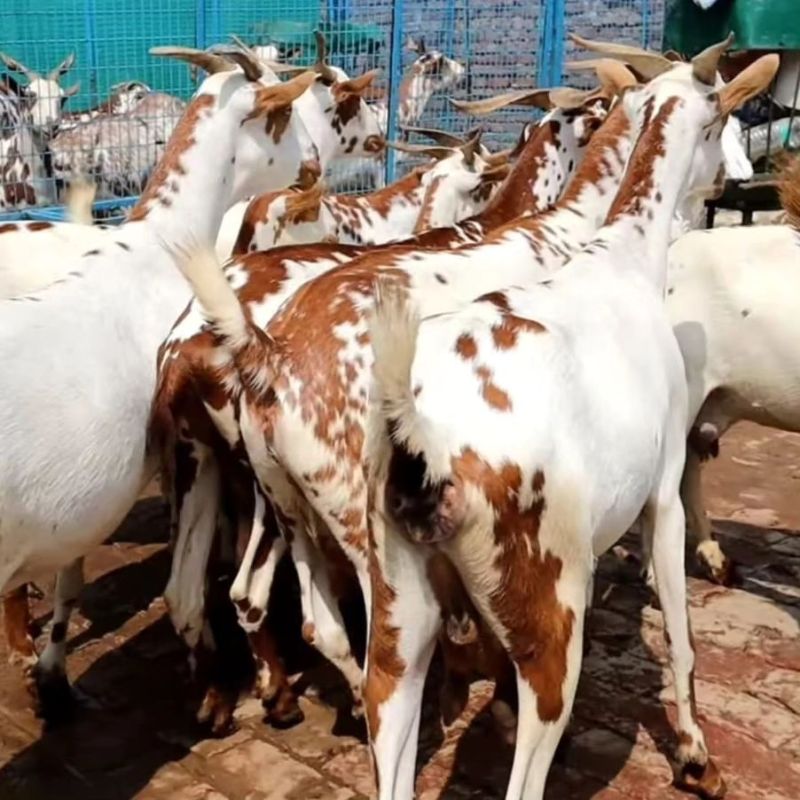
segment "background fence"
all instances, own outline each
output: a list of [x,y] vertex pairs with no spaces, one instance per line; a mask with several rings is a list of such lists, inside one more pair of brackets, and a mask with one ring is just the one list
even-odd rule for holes
[[[568,77],[580,86],[581,76],[565,76],[562,64],[573,55],[566,31],[653,47],[661,46],[665,0],[116,0],[112,3],[99,0],[4,0],[0,5],[0,49],[32,70],[46,74],[73,51],[76,63],[60,80],[64,88],[80,81],[79,93],[61,101],[66,114],[84,111],[104,102],[122,82],[140,81],[152,90],[186,101],[197,84],[185,64],[149,56],[148,49],[159,44],[204,47],[225,42],[233,32],[250,44],[275,45],[282,56],[298,64],[314,60],[313,30],[320,27],[327,35],[331,61],[353,75],[380,66],[383,75],[377,86],[389,103],[388,135],[397,137],[397,107],[403,75],[418,55],[405,47],[408,36],[459,61],[467,70],[461,83],[430,99],[418,124],[464,132],[476,122],[455,111],[445,97],[477,98],[514,88],[559,85]],[[0,108],[0,216],[57,217],[63,196],[63,182],[57,182],[60,161],[51,151],[62,149],[75,118],[62,120],[58,127],[42,130],[22,119],[38,152],[29,155],[43,164],[41,179],[47,189],[32,197],[19,189],[20,157],[14,170],[14,123]],[[138,111],[134,106],[113,129],[113,146],[128,150],[126,162],[143,182],[164,142],[148,139],[154,124],[166,136],[175,118],[156,119],[160,111]],[[531,110],[508,109],[484,121],[489,144],[508,146]],[[106,187],[97,209],[122,208],[136,200],[137,180]],[[383,168],[389,181],[406,167],[389,156]],[[102,170],[101,159],[94,152],[83,159],[87,170]],[[15,78],[24,87],[30,76],[6,71],[7,77]],[[149,150],[137,156],[132,151],[147,146]]]

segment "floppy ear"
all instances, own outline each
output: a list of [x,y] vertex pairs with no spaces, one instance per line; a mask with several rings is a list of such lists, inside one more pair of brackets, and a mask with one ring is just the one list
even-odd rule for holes
[[449,102],[459,110],[475,115],[482,115],[489,114],[511,105],[530,106],[541,108],[547,110],[552,108],[551,95],[552,89],[523,89],[475,101],[462,101],[448,98]]
[[187,62],[206,71],[210,74],[234,70],[235,64],[220,55],[196,49],[176,46],[160,46],[150,48],[149,53],[152,55],[173,58]]
[[335,95],[362,95],[371,85],[380,73],[380,69],[373,69],[358,77],[335,83],[332,88]]
[[637,79],[632,72],[621,63],[608,59],[600,59],[597,64],[596,69],[597,76],[600,81],[603,92],[607,97],[621,96],[626,89],[638,85]]
[[308,71],[288,81],[271,86],[258,88],[256,92],[255,106],[252,112],[245,118],[244,122],[273,112],[281,108],[289,106],[309,88],[316,80],[316,73]]
[[780,65],[780,57],[774,53],[763,56],[751,64],[717,92],[721,114],[726,115],[738,108],[748,100],[768,88],[774,78]]

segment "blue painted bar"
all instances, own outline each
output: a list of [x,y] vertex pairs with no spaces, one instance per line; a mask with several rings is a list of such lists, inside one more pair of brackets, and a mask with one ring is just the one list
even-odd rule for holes
[[99,60],[97,44],[96,25],[96,13],[95,0],[86,0],[85,7],[85,26],[87,46],[87,52],[89,63],[90,79],[88,88],[91,95],[96,97],[98,90],[98,80]]
[[[398,132],[397,121],[400,96],[399,95],[403,66],[402,59],[404,44],[404,22],[405,0],[394,0],[392,16],[392,28],[389,75],[390,80],[389,91],[389,105],[387,129],[387,137],[389,141],[396,141]],[[389,147],[386,158],[386,182],[390,183],[395,180],[396,166],[396,152]]]

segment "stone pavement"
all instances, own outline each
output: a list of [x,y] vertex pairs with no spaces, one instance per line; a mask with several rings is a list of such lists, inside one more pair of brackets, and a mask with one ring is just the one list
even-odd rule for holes
[[[116,537],[88,560],[89,587],[70,628],[69,671],[85,703],[74,723],[46,732],[30,711],[17,673],[5,664],[4,642],[0,651],[0,800],[352,800],[371,796],[369,759],[359,726],[327,704],[338,697],[325,665],[312,667],[301,679],[310,686],[301,702],[307,721],[285,732],[264,725],[259,703],[245,699],[237,714],[238,730],[223,740],[208,739],[193,721],[185,657],[166,619],[158,594],[167,574],[164,511],[158,498],[143,499]],[[691,616],[698,648],[697,695],[709,745],[728,782],[730,800],[799,800],[800,790],[800,505],[796,500],[800,476],[800,437],[741,425],[723,443],[723,456],[707,470],[708,495],[724,547],[741,564],[742,586],[731,591],[691,578]],[[671,677],[665,668],[661,618],[637,578],[638,538],[629,535],[618,549],[601,560],[594,613],[590,621],[591,651],[585,662],[568,744],[551,773],[547,796],[550,800],[668,800],[684,796],[673,788],[669,754],[674,745]],[[426,695],[417,787],[419,799],[502,798],[512,755],[497,739],[484,708],[492,688],[485,682],[474,684],[467,713],[444,734],[438,724],[435,685]],[[46,622],[49,606],[46,600],[36,602],[36,614]]]

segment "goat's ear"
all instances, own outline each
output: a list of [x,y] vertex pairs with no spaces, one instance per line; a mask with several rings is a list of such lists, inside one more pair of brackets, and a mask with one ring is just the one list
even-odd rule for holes
[[624,64],[610,59],[599,59],[596,66],[596,73],[601,85],[602,94],[610,99],[616,96],[621,96],[625,90],[638,85],[636,77]]
[[80,82],[76,82],[75,84],[65,89],[64,89],[63,93],[64,97],[71,97],[77,95],[80,90]]
[[723,116],[738,108],[748,100],[768,88],[774,78],[780,65],[780,57],[774,53],[763,56],[751,64],[717,92],[719,100],[720,111]]
[[734,37],[731,32],[726,39],[720,42],[710,46],[693,58],[691,62],[694,77],[699,81],[709,86],[714,86],[717,78],[717,70],[720,59],[727,51],[733,43]]
[[519,90],[475,101],[461,101],[448,98],[449,102],[459,110],[475,115],[486,115],[511,105],[532,106],[544,109],[548,109],[552,107],[550,96],[551,89],[528,89]]
[[273,112],[283,107],[289,106],[298,98],[316,81],[317,75],[312,71],[307,71],[288,81],[271,86],[258,88],[256,92],[255,106],[253,110],[244,120],[247,121]]
[[30,77],[33,73],[24,65],[20,62],[4,53],[0,52],[0,59],[9,71],[20,73]]
[[57,66],[49,73],[48,78],[55,81],[56,80],[70,70],[75,61],[75,53],[72,52]]
[[332,88],[335,95],[362,95],[371,85],[380,73],[380,69],[373,69],[358,77],[335,83]]
[[176,46],[160,46],[150,48],[149,53],[152,55],[173,58],[187,62],[206,71],[210,74],[227,71],[231,71],[235,68],[235,64],[222,56],[218,54],[196,49]]

